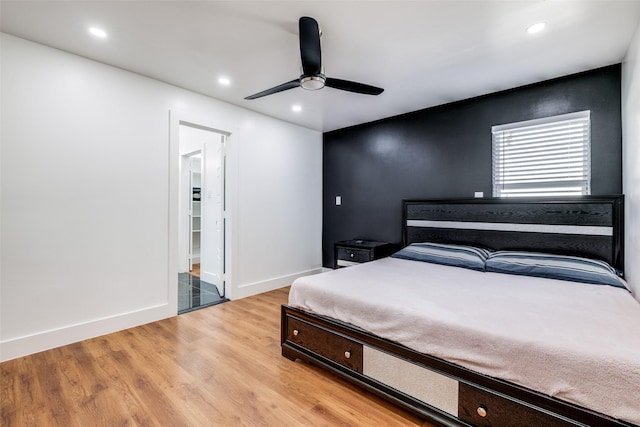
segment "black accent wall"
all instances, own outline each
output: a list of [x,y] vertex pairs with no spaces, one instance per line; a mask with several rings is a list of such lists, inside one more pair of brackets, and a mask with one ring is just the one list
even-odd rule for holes
[[[397,243],[401,243],[402,199],[473,197],[475,191],[483,191],[486,198],[492,195],[491,166],[491,126],[591,109],[592,195],[622,194],[621,69],[620,63],[612,66],[431,108],[323,134],[323,265],[333,268],[333,245],[335,241],[359,238]],[[335,206],[336,195],[342,196],[342,206]]]

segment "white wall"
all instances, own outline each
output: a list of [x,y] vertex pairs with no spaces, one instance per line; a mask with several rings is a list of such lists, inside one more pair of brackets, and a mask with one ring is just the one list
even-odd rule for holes
[[177,251],[177,207],[170,207],[170,178],[177,180],[178,159],[170,159],[169,112],[181,111],[209,118],[235,132],[230,139],[234,185],[234,231],[232,299],[287,285],[297,276],[321,270],[321,209],[322,139],[321,134],[144,77],[8,35],[1,34],[1,210],[0,361],[166,317],[176,314],[175,298],[177,261],[169,255]]
[[628,50],[622,69],[622,111],[623,133],[623,191],[625,195],[625,271],[627,280],[632,287],[636,297],[640,302],[640,25]]

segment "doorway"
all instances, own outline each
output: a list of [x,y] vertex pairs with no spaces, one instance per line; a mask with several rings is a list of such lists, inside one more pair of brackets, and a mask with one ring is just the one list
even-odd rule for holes
[[225,151],[226,135],[210,129],[186,123],[179,123],[179,153],[180,157],[179,170],[179,258],[178,281],[178,314],[228,301],[225,295]]

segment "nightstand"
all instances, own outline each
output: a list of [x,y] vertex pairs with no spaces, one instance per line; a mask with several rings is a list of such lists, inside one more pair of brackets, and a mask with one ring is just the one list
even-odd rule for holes
[[334,243],[334,268],[346,267],[363,263],[388,256],[393,252],[393,245],[390,243],[365,240],[347,240]]

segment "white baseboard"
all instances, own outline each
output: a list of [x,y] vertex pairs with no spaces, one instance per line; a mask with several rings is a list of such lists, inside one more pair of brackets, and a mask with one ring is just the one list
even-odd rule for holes
[[[169,304],[162,304],[130,312],[40,332],[15,338],[0,341],[0,362],[9,360],[73,343],[122,330],[174,316],[176,312],[170,312]],[[233,299],[238,299],[281,288],[290,285],[296,278],[323,272],[323,267],[309,270],[258,282],[242,285],[235,290]]]
[[175,316],[176,312],[170,313],[169,304],[162,304],[130,312],[73,325],[58,328],[29,335],[10,339],[0,342],[0,362],[9,360],[50,349],[115,332],[166,318]]
[[236,289],[234,290],[233,299],[238,299],[254,295],[288,286],[292,284],[294,280],[300,277],[321,273],[323,268],[319,267],[314,269],[309,270],[275,278],[263,281],[241,285]]

